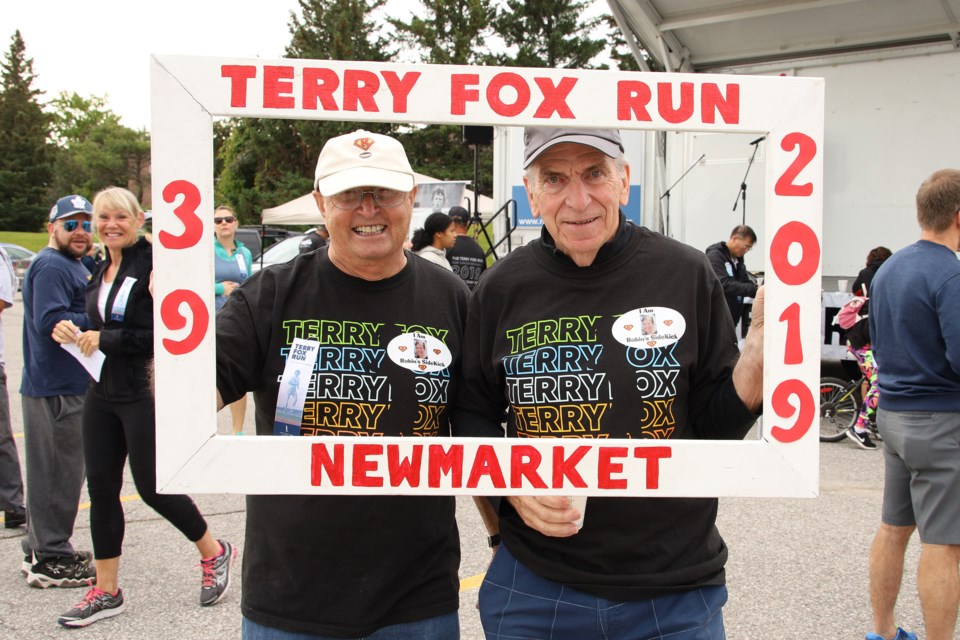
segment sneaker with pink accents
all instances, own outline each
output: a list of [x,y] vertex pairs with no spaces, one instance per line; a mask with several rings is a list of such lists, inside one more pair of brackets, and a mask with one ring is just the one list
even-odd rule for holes
[[122,590],[118,589],[117,593],[112,595],[92,585],[87,593],[79,603],[58,618],[59,624],[66,627],[84,627],[105,618],[116,616],[124,611],[124,602]]
[[200,605],[205,606],[210,606],[215,604],[229,591],[231,568],[237,556],[237,550],[229,542],[222,540],[217,540],[221,546],[221,552],[217,557],[202,559],[200,565],[202,569],[202,584],[200,598]]

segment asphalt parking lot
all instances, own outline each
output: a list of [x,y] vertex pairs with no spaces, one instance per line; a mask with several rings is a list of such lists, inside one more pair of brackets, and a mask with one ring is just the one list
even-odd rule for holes
[[[879,518],[882,481],[882,453],[860,450],[850,440],[821,446],[820,497],[813,499],[721,499],[719,527],[731,551],[727,571],[730,599],[725,611],[727,635],[731,640],[759,640],[817,638],[860,638],[871,628],[867,572],[869,547]],[[126,613],[81,630],[61,629],[55,619],[83,596],[83,589],[41,590],[28,587],[20,574],[22,529],[0,529],[0,640],[36,640],[74,635],[89,640],[193,640],[240,637],[239,570],[243,552],[244,500],[240,495],[193,495],[215,535],[237,543],[241,552],[234,585],[222,604],[203,610],[198,603],[200,572],[194,546],[138,499],[128,473],[125,488],[126,533],[120,580],[127,602]],[[475,607],[478,587],[489,557],[485,532],[469,498],[458,498],[458,516],[463,554],[461,566],[461,639],[479,640],[483,637]],[[2,314],[12,422],[22,460],[22,427],[18,389],[22,367],[20,340],[22,316],[19,303]],[[897,620],[902,627],[922,633],[922,619],[914,585],[919,548],[914,540],[909,549]],[[91,549],[88,523],[89,505],[84,494],[73,540],[78,549]],[[220,417],[220,433],[229,432],[226,411]],[[252,406],[247,413],[246,432],[253,433]]]

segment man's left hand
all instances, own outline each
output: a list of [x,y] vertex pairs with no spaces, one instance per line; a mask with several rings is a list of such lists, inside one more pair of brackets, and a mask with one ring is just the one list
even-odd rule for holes
[[761,409],[763,397],[763,356],[764,334],[764,286],[758,288],[753,304],[750,327],[742,349],[741,354],[733,373],[733,382],[738,395],[748,409],[757,414]]

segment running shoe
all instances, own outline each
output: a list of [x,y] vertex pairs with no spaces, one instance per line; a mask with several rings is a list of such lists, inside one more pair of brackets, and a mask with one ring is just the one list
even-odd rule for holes
[[221,554],[212,558],[202,559],[200,564],[202,569],[202,582],[200,600],[201,606],[210,606],[215,604],[227,593],[230,583],[231,568],[237,556],[237,550],[228,541],[218,540],[221,546]]
[[[890,640],[917,640],[917,635],[914,633],[905,631],[905,630],[897,626],[897,634]],[[867,633],[864,640],[886,640],[884,637],[874,633]]]
[[871,439],[867,430],[861,433],[856,431],[852,426],[847,429],[846,433],[847,437],[854,441],[862,448],[868,450],[876,450],[878,447]]
[[67,627],[84,627],[105,618],[115,616],[123,612],[125,606],[122,589],[118,589],[116,594],[112,595],[92,585],[88,592],[79,603],[58,618],[58,624]]
[[55,557],[41,560],[32,565],[26,575],[27,584],[33,587],[45,589],[51,587],[70,588],[83,587],[96,581],[96,568],[91,562],[89,552],[80,552],[71,556]]

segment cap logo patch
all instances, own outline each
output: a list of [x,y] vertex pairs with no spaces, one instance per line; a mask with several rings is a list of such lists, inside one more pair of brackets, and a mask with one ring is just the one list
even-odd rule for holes
[[71,203],[74,207],[82,210],[85,209],[85,203],[84,199],[76,195],[71,201]]
[[372,138],[357,138],[353,144],[364,151],[369,151],[369,150],[375,142]]

